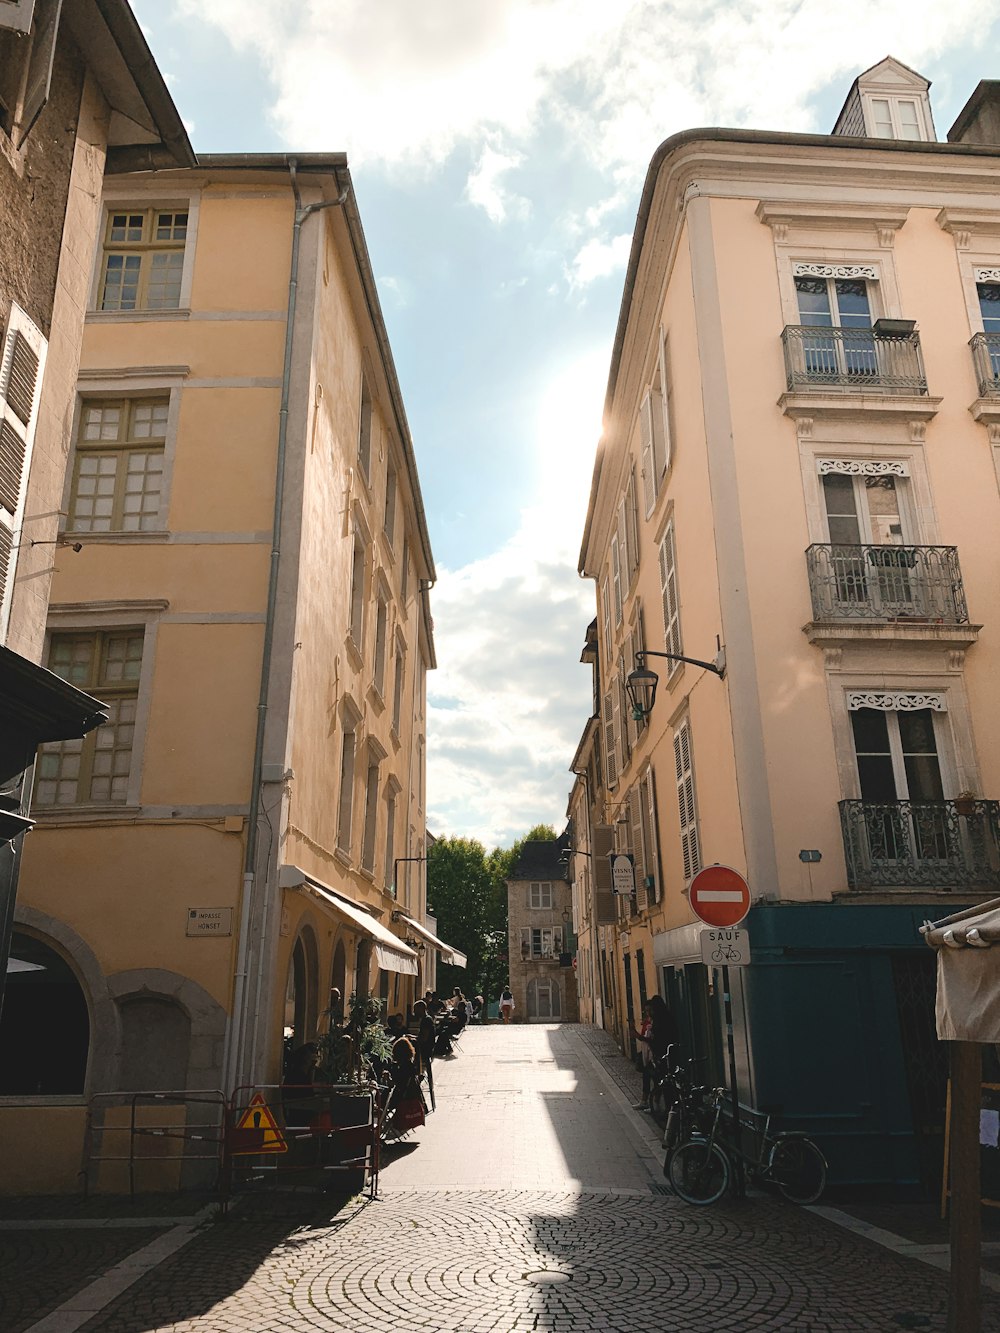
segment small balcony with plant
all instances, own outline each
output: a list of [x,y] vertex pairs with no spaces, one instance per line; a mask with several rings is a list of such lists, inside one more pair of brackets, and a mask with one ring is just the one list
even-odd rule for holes
[[980,399],[1000,398],[1000,332],[977,332],[971,339],[969,344],[972,354],[974,369]]
[[787,389],[790,394],[823,392],[927,396],[928,389],[919,336],[913,321],[897,319],[878,319],[869,327],[842,327],[807,325],[788,325],[782,333]]
[[875,544],[814,544],[807,547],[806,556],[814,625],[854,623],[889,626],[969,626],[969,616],[956,546]]
[[1000,889],[1000,801],[984,799],[965,791],[953,799],[932,801],[901,800],[878,802],[845,799],[839,803],[849,886],[853,891],[892,888],[993,891]]

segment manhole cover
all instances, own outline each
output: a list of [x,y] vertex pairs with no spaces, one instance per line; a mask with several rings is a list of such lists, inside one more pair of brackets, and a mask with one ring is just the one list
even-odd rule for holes
[[545,1285],[563,1283],[571,1280],[571,1274],[556,1270],[538,1270],[540,1271],[529,1272],[523,1275],[523,1280],[540,1285]]

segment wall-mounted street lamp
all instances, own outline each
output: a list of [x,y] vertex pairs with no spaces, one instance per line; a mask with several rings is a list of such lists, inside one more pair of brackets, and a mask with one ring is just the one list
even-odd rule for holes
[[636,667],[626,680],[626,689],[632,705],[633,720],[640,721],[648,717],[652,710],[659,678],[655,672],[645,666],[645,659],[650,656],[688,663],[704,668],[724,679],[726,670],[725,649],[717,639],[717,652],[715,658],[710,662],[683,655],[649,650],[637,651],[635,655]]

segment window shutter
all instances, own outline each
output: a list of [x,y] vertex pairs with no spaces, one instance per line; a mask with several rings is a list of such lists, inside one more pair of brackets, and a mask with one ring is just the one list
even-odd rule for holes
[[616,775],[623,770],[625,761],[622,757],[625,748],[625,744],[622,734],[622,721],[620,703],[620,681],[612,681],[610,692],[611,696],[612,722],[611,736]]
[[552,952],[552,956],[556,957],[561,954],[563,950],[562,943],[562,927],[554,927],[552,933],[552,939],[553,943]]
[[20,127],[18,133],[17,148],[22,146],[46,103],[49,96],[62,0],[37,0],[35,8],[35,25],[24,96]]
[[47,341],[20,307],[14,303],[0,357],[0,644],[6,640],[21,531]]
[[531,933],[530,928],[521,928],[521,949],[522,957],[530,957],[531,951]]
[[689,722],[685,720],[676,731],[674,737],[674,749],[684,875],[685,881],[689,882],[701,867],[697,825]]
[[622,577],[619,539],[617,534],[611,536],[610,546],[611,554],[611,569],[614,601],[615,625],[621,624],[623,613]]
[[[678,654],[682,653],[679,614],[673,523],[671,521],[665,532],[659,548],[659,566],[663,612],[665,648],[667,652]],[[676,669],[675,663],[670,670]]]
[[648,894],[644,881],[647,873],[645,850],[643,838],[641,788],[637,783],[629,794],[629,810],[636,891],[636,906],[640,912],[648,909]]
[[604,696],[603,723],[604,730],[607,785],[609,789],[614,789],[617,785],[617,760],[614,727],[613,693],[610,688]]
[[611,608],[609,592],[609,582],[606,575],[601,582],[601,604],[604,638],[602,658],[605,663],[610,662],[612,637],[611,626]]
[[643,485],[644,515],[648,519],[655,505],[657,490],[657,479],[654,462],[653,405],[651,391],[647,391],[642,401],[639,412],[641,444],[641,473]]
[[620,731],[622,762],[623,769],[628,765],[631,755],[632,727],[628,699],[625,687],[626,672],[625,655],[621,652],[618,659],[618,670],[616,684],[620,722]]
[[630,586],[639,565],[639,544],[638,521],[637,492],[634,464],[630,471],[625,497],[625,511],[628,551],[629,561],[628,566]]
[[35,0],[5,0],[0,6],[0,28],[6,28],[25,33],[30,31],[35,4]]
[[[658,491],[662,479],[670,467],[672,459],[672,389],[668,341],[661,329],[660,333],[659,362],[661,393],[660,409],[657,423],[661,432],[659,455],[654,461],[659,469],[656,474]],[[658,432],[654,432],[655,443]]]
[[643,833],[647,871],[647,875],[653,878],[654,901],[658,903],[662,900],[662,875],[660,862],[654,774],[651,767],[641,783]]
[[621,565],[623,598],[631,584],[632,562],[632,555],[630,551],[627,517],[627,493],[623,493],[622,497],[619,502],[617,527],[619,552]]

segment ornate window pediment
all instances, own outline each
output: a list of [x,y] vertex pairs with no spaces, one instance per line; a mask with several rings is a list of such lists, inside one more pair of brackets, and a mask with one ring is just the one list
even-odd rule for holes
[[837,474],[857,476],[883,476],[888,475],[906,477],[910,475],[909,463],[902,461],[878,461],[866,459],[843,459],[821,458],[816,460],[819,475]]
[[909,692],[876,690],[866,691],[861,690],[847,692],[847,705],[849,712],[867,708],[883,711],[901,711],[906,712],[927,709],[937,712],[947,711],[945,694],[934,692]]

